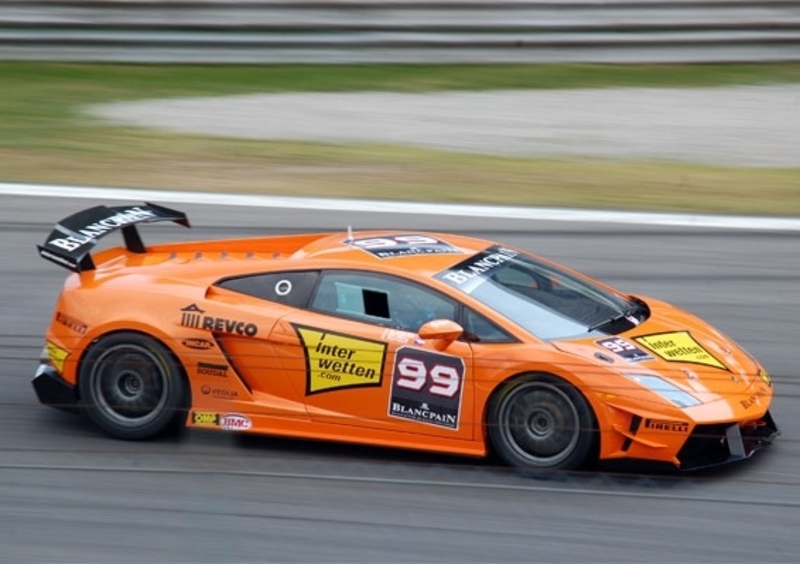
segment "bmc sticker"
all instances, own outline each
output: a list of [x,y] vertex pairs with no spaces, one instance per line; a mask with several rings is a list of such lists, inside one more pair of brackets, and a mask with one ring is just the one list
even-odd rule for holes
[[727,367],[697,342],[688,331],[680,331],[636,337],[635,340],[646,347],[659,357],[670,362],[682,362],[709,366],[727,370]]
[[465,369],[463,358],[405,346],[398,349],[393,370],[389,410],[389,416],[406,419],[456,430],[459,424],[459,416]]
[[220,418],[219,426],[224,430],[242,431],[251,429],[252,423],[248,417],[237,414],[226,414]]
[[652,360],[653,357],[643,350],[625,339],[617,337],[611,337],[596,341],[597,344],[620,357],[630,362],[637,362],[647,360]]
[[376,386],[381,386],[386,349],[387,345],[384,343],[301,326],[294,326],[305,350],[307,377],[306,395],[346,388]]
[[362,238],[345,241],[350,245],[366,251],[379,258],[389,258],[415,255],[438,254],[458,254],[464,252],[442,240],[427,235],[417,234],[399,234],[397,235],[385,235],[380,237]]

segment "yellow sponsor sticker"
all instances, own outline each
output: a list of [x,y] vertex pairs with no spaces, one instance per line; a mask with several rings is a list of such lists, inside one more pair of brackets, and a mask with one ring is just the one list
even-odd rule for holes
[[646,347],[659,357],[670,362],[680,362],[704,365],[727,370],[726,366],[716,358],[694,339],[688,331],[680,331],[636,337],[635,340]]
[[50,363],[61,373],[63,373],[65,361],[69,355],[68,351],[60,347],[49,341],[46,341],[46,350]]
[[385,343],[307,327],[295,326],[305,350],[307,369],[307,395],[345,388],[373,386],[381,386],[387,344]]
[[759,377],[767,386],[772,387],[772,383],[771,378],[767,372],[763,370],[760,370],[758,374]]
[[215,426],[219,424],[219,414],[212,412],[202,412],[196,411],[192,413],[192,420],[195,425],[210,425]]

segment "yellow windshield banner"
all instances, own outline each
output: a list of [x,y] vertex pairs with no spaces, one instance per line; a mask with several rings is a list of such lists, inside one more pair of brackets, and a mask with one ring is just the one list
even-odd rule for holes
[[307,367],[307,394],[346,388],[381,385],[385,355],[387,345],[384,343],[306,327],[294,326],[305,348]]
[[646,347],[659,357],[670,362],[680,362],[704,365],[727,370],[726,366],[695,340],[688,331],[678,331],[637,337],[633,339]]

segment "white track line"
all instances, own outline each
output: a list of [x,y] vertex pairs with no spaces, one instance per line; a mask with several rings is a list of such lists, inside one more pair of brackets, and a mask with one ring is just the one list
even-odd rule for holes
[[98,199],[103,200],[132,200],[176,203],[292,209],[347,211],[424,215],[438,215],[543,221],[594,222],[640,225],[675,226],[731,229],[800,231],[800,218],[775,218],[771,217],[615,211],[601,211],[581,209],[534,207],[495,206],[351,199],[306,198],[260,195],[116,188],[4,183],[0,182],[0,194],[30,197]]

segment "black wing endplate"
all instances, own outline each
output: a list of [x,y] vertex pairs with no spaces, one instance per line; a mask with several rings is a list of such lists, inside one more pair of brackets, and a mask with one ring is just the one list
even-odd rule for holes
[[58,222],[44,244],[37,246],[40,256],[57,264],[76,272],[95,269],[90,252],[97,243],[99,239],[116,230],[122,230],[125,246],[128,251],[143,254],[146,250],[136,228],[136,224],[166,221],[171,221],[187,227],[191,227],[185,213],[151,203],[142,205],[106,207],[108,206],[95,206],[72,215]]

